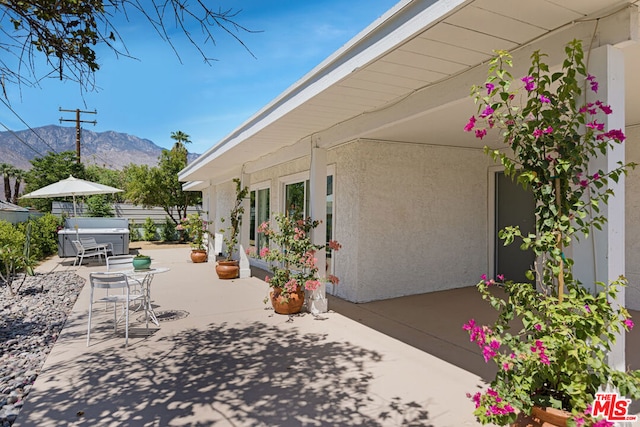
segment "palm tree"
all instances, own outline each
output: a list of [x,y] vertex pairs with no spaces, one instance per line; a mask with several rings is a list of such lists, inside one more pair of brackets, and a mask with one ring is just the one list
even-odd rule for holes
[[181,131],[171,132],[171,138],[175,140],[176,141],[175,146],[176,147],[181,147],[183,148],[185,143],[191,143],[190,136],[185,133]]
[[5,200],[10,203],[11,200],[11,191],[10,178],[13,174],[15,168],[11,165],[6,163],[0,163],[0,174],[2,174],[4,182],[4,186]]
[[25,177],[26,173],[25,171],[21,169],[15,168],[13,174],[14,179],[15,179],[14,183],[14,187],[12,203],[14,204],[18,204],[18,201],[21,185]]

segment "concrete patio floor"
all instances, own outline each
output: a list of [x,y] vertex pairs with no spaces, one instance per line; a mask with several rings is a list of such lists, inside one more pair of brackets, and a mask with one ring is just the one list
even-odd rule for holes
[[[356,305],[331,297],[328,313],[315,317],[307,313],[290,317],[275,314],[264,302],[269,287],[257,277],[227,281],[217,279],[213,262],[194,264],[189,260],[189,248],[145,250],[156,266],[170,267],[170,272],[156,275],[152,287],[153,305],[162,322],[146,332],[142,313],[135,313],[128,347],[124,348],[124,337],[113,335],[112,314],[98,307],[94,312],[91,347],[85,346],[89,287],[84,287],[63,330],[27,398],[14,426],[415,426],[452,427],[476,425],[471,401],[465,395],[483,386],[493,373],[460,326],[473,316],[478,322],[491,321],[493,314],[473,287]],[[39,272],[70,270],[87,279],[90,272],[104,270],[104,266],[94,261],[81,267],[72,267],[73,260],[54,258],[39,266]],[[640,330],[627,335],[629,366],[640,368]]]

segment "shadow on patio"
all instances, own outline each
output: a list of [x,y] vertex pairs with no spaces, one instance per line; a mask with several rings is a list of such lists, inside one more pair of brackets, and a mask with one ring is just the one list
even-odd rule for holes
[[[325,335],[298,332],[296,328],[284,328],[259,322],[248,325],[211,324],[205,330],[189,329],[176,336],[160,339],[156,346],[163,350],[151,350],[141,341],[128,350],[105,349],[50,366],[50,383],[62,382],[69,365],[82,371],[73,388],[51,386],[46,393],[35,396],[29,402],[41,423],[66,421],[71,425],[176,425],[209,426],[219,423],[223,425],[279,426],[296,425],[332,426],[345,425],[379,425],[430,426],[427,408],[413,401],[403,401],[400,397],[386,401],[372,394],[369,386],[374,374],[366,367],[383,361],[379,353],[344,342],[329,341]],[[135,351],[137,357],[131,358],[131,351]]]

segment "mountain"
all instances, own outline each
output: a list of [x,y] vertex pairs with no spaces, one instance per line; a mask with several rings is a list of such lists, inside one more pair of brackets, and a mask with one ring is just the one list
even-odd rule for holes
[[[81,138],[81,160],[85,165],[94,164],[111,169],[120,169],[131,163],[156,166],[162,149],[150,140],[123,133],[112,131],[98,132],[82,129]],[[24,170],[29,170],[32,166],[30,162],[33,158],[45,156],[48,152],[76,151],[76,128],[51,125],[26,130],[11,132],[0,132],[0,163],[7,163]],[[190,153],[188,159],[189,163],[199,155]]]

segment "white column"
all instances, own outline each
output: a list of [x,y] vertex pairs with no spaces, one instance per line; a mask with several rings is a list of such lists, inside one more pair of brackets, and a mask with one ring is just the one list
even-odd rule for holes
[[[249,248],[250,236],[250,198],[248,193],[242,203],[244,209],[244,213],[242,216],[242,221],[239,238],[239,256],[240,278],[246,278],[251,277],[250,263],[245,249]],[[241,177],[241,189],[248,185],[250,180],[249,175],[243,173]]]
[[[579,242],[574,243],[573,252],[576,267],[573,275],[587,287],[594,290],[594,282],[610,283],[625,273],[625,180],[623,174],[617,184],[610,179],[608,186],[615,192],[615,197],[609,197],[608,205],[600,206],[600,213],[606,216],[608,220],[601,231],[594,228],[588,239],[581,238]],[[595,77],[599,85],[597,94],[592,92],[587,83],[587,101],[599,100],[612,108],[613,114],[598,116],[597,121],[605,123],[605,130],[620,129],[625,130],[624,56],[620,50],[610,45],[605,45],[592,51],[589,58],[589,73]],[[605,172],[618,168],[618,162],[625,162],[625,146],[624,142],[608,150],[606,155],[600,155],[590,163],[590,175],[601,169]],[[625,338],[624,333],[617,335],[617,341],[609,355],[609,365],[617,369],[625,371]],[[614,304],[625,305],[625,290],[621,289]]]
[[[319,220],[322,222],[313,230],[312,241],[314,245],[323,246],[326,244],[326,204],[327,158],[326,149],[319,148],[315,146],[318,140],[314,140],[311,152],[310,181],[310,215],[313,220]],[[308,293],[307,298],[307,307],[312,314],[325,313],[328,309],[328,303],[326,297],[326,287],[323,281],[319,289],[313,292]],[[320,279],[326,278],[326,250],[321,250],[316,253],[318,271],[318,275]]]

